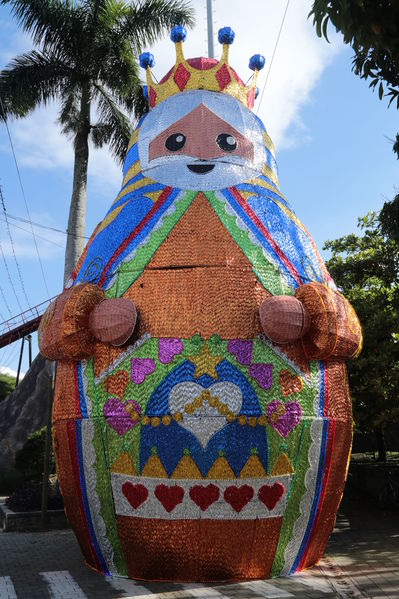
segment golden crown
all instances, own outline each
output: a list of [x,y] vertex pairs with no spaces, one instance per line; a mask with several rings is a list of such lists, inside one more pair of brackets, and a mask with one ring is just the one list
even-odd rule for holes
[[187,34],[186,28],[180,25],[172,27],[170,38],[175,43],[176,57],[176,62],[174,66],[159,83],[155,82],[152,76],[151,69],[155,63],[153,55],[148,52],[142,53],[139,58],[141,67],[146,70],[147,85],[143,92],[152,108],[167,98],[181,92],[192,90],[205,90],[230,94],[252,110],[257,93],[256,84],[258,73],[264,66],[265,58],[259,54],[252,56],[249,62],[249,68],[255,72],[246,86],[228,63],[229,53],[229,46],[234,42],[235,32],[229,27],[225,27],[219,30],[218,39],[222,46],[222,55],[219,61],[209,58],[203,58],[185,59],[182,46]]

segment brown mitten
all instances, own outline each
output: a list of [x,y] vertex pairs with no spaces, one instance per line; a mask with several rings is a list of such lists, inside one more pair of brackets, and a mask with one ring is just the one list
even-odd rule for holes
[[295,297],[287,296],[275,296],[265,299],[260,306],[260,316],[262,327],[266,336],[276,343],[281,344],[292,342],[301,339],[302,346],[306,355],[309,359],[319,359],[338,358],[345,359],[356,357],[360,352],[362,345],[362,336],[360,323],[351,305],[341,294],[318,283],[310,283],[298,287],[295,292]]
[[136,320],[136,310],[134,304],[128,300],[122,299],[104,299],[104,291],[94,284],[80,284],[63,292],[49,306],[43,316],[39,327],[38,334],[39,349],[43,356],[51,360],[68,359],[83,359],[92,355],[96,340],[118,345],[124,343],[130,336],[133,331]]

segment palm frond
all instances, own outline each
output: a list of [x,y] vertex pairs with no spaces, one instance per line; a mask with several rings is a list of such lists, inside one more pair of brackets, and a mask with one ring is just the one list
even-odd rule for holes
[[0,96],[9,116],[22,116],[42,103],[46,103],[57,96],[71,77],[71,69],[55,55],[50,53],[46,55],[37,51],[32,51],[14,58],[8,66],[0,72]]
[[61,94],[61,104],[58,122],[61,126],[62,131],[66,136],[76,135],[80,120],[79,101],[81,97],[81,91],[75,81],[72,81],[64,87]]
[[0,0],[0,4],[10,5],[11,13],[24,31],[31,35],[34,44],[38,46],[43,52],[67,50],[77,33],[82,27],[82,11],[80,6],[71,1],[53,0]]
[[163,30],[171,28],[174,24],[184,24],[191,28],[194,24],[194,11],[190,2],[179,0],[142,0],[135,5],[130,6],[125,16],[121,19],[122,23],[118,35],[130,40],[137,52],[140,52],[143,46],[147,44],[151,46],[161,35]]
[[112,153],[118,162],[122,163],[126,153],[132,129],[132,125],[129,119],[118,107],[115,101],[109,93],[99,84],[95,84],[97,95],[99,122],[92,128],[91,137],[93,142],[100,147],[105,143],[109,144]]

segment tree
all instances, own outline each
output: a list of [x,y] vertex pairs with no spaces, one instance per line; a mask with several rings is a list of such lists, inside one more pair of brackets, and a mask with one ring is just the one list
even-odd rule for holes
[[[328,42],[327,31],[329,21],[344,35],[344,43],[350,44],[355,53],[353,60],[353,71],[363,79],[371,79],[370,86],[374,90],[378,88],[379,99],[383,99],[384,93],[389,99],[389,105],[394,101],[399,109],[399,3],[394,0],[332,0],[314,0],[311,13],[318,37],[324,36]],[[392,149],[399,157],[399,133]]]
[[176,24],[193,25],[193,12],[189,3],[182,0],[140,0],[134,3],[120,0],[0,0],[1,4],[10,5],[12,14],[24,31],[30,34],[36,49],[16,57],[0,74],[0,97],[7,116],[23,117],[40,105],[55,99],[60,101],[59,122],[65,135],[72,136],[74,145],[74,170],[66,249],[64,279],[68,277],[83,250],[87,175],[90,139],[97,148],[108,143],[116,160],[123,161],[131,131],[129,115],[140,116],[146,111],[146,107],[138,72],[138,56],[144,44],[152,44],[166,29]]
[[0,374],[0,401],[1,401],[7,397],[7,395],[13,391],[15,387],[15,378],[5,374]]
[[327,265],[338,287],[353,305],[363,326],[364,344],[362,352],[358,358],[348,363],[348,369],[355,422],[360,430],[374,430],[377,438],[380,460],[385,461],[386,455],[384,440],[384,429],[389,423],[399,420],[399,234],[399,193],[392,202],[386,202],[379,213],[371,212],[357,221],[363,235],[352,234],[325,243],[324,249],[332,251],[332,255]]

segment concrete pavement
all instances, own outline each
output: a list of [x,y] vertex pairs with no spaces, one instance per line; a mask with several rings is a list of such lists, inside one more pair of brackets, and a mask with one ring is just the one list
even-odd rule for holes
[[208,585],[190,584],[140,583],[124,579],[106,578],[92,571],[84,565],[80,550],[71,530],[54,531],[43,533],[0,533],[0,599],[114,599],[133,597],[144,599],[237,599],[282,598],[315,599],[337,597],[342,599],[391,597],[399,599],[399,514],[380,512],[372,507],[362,507],[358,501],[345,499],[341,508],[333,534],[330,539],[324,559],[313,569],[293,577],[245,583]]

